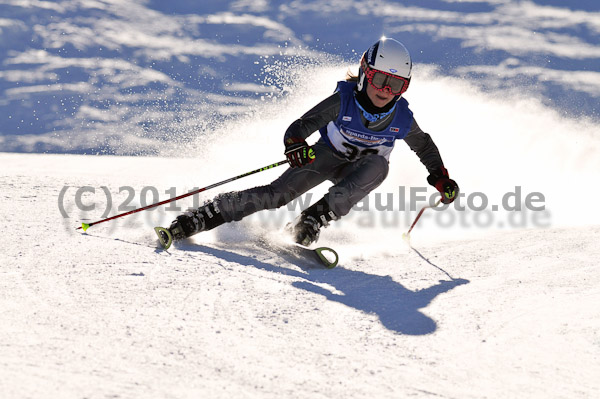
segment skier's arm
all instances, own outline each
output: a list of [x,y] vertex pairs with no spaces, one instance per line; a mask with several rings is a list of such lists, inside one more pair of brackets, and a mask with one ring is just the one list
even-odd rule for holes
[[341,96],[336,92],[318,104],[306,113],[300,118],[293,122],[288,128],[284,136],[284,144],[290,138],[294,141],[303,141],[316,131],[325,126],[330,122],[336,120],[341,107]]
[[404,139],[412,150],[415,151],[420,160],[426,167],[430,174],[427,179],[428,183],[435,187],[440,192],[442,203],[447,204],[453,202],[458,195],[460,190],[456,182],[449,178],[448,172],[444,166],[438,150],[430,135],[422,131],[414,119],[410,131]]
[[430,174],[436,174],[443,166],[443,162],[437,147],[429,134],[422,131],[414,118],[413,120],[411,128],[404,140],[408,145],[416,154],[427,169]]

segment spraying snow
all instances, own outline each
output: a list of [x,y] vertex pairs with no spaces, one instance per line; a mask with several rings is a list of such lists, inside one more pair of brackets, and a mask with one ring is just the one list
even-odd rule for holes
[[[553,85],[597,95],[597,72],[592,72],[597,13],[494,0],[477,2],[435,1],[416,8],[382,1],[365,10],[364,2],[296,2],[236,1],[207,5],[204,15],[183,15],[164,1],[4,2],[0,31],[19,46],[3,53],[0,81],[6,113],[0,144],[5,151],[62,151],[62,155],[0,153],[0,194],[4,237],[0,260],[0,343],[0,396],[7,398],[38,397],[307,398],[489,397],[564,398],[600,398],[600,322],[599,217],[592,204],[598,194],[600,124],[543,104],[566,104],[570,98],[544,99],[537,93],[557,93]],[[398,141],[387,180],[351,213],[322,232],[320,244],[333,246],[341,255],[338,268],[323,271],[264,244],[281,238],[280,228],[327,190],[327,183],[278,211],[260,213],[180,243],[168,252],[158,250],[152,226],[167,224],[184,209],[218,193],[268,183],[282,173],[283,167],[266,171],[181,202],[90,228],[84,235],[74,231],[82,221],[92,221],[283,160],[283,133],[291,122],[331,93],[358,55],[348,61],[299,46],[313,35],[337,42],[356,26],[385,26],[389,32],[410,37],[422,51],[407,97],[421,127],[432,135],[452,176],[459,184],[464,197],[448,209],[428,210],[412,234],[412,249],[399,238],[435,190],[426,186],[427,171],[405,145]],[[456,53],[474,56],[454,69],[429,62],[452,63],[441,50],[451,42]],[[556,54],[541,66],[521,52],[521,42],[531,40],[537,55]],[[536,92],[518,85],[519,75],[552,82]],[[159,154],[153,157],[66,155],[90,150],[119,154]],[[196,2],[181,1],[177,9],[197,8]],[[341,6],[351,21],[337,19]],[[564,79],[575,64],[575,80]],[[563,53],[584,59],[559,59]],[[216,64],[203,62],[214,55]]]
[[[434,66],[417,65],[410,88],[406,95],[421,127],[433,137],[453,178],[459,183],[464,198],[447,209],[426,212],[413,237],[418,244],[420,238],[442,240],[466,238],[508,229],[599,224],[598,214],[573,204],[600,193],[600,189],[589,183],[594,180],[593,173],[600,168],[600,126],[589,119],[573,119],[545,106],[528,92],[512,88],[510,98],[500,92],[484,92],[464,80],[441,76]],[[202,159],[173,183],[190,186],[208,184],[283,159],[283,134],[291,122],[332,93],[337,80],[342,80],[348,70],[355,71],[358,66],[324,58],[319,66],[309,66],[301,62],[277,63],[269,66],[269,75],[264,82],[279,81],[281,89],[267,96],[247,114],[214,124],[215,130],[202,133],[184,149],[170,150],[170,154],[181,153]],[[366,199],[357,205],[355,209],[368,212],[353,212],[323,233],[331,242],[352,247],[367,242],[372,250],[393,247],[399,231],[406,231],[417,212],[436,193],[426,182],[427,171],[407,146],[398,142],[390,160],[390,173],[386,181]],[[278,211],[264,211],[243,222],[268,230],[279,229],[303,209],[320,198],[331,184],[325,183]],[[237,190],[268,183],[284,171],[280,168],[266,174],[256,175],[224,187],[221,191]],[[320,136],[317,131],[308,141],[313,143]],[[583,193],[580,188],[587,186],[591,192]],[[203,197],[211,198],[218,190]],[[370,232],[365,239],[365,229]]]

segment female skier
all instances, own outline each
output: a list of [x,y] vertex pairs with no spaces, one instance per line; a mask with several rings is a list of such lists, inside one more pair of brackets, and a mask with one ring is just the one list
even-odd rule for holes
[[[270,184],[241,191],[221,194],[197,209],[190,210],[176,218],[168,229],[174,240],[180,240],[200,232],[210,230],[226,222],[237,221],[259,210],[279,208],[328,179],[334,184],[320,200],[303,211],[288,228],[295,242],[307,246],[318,239],[321,227],[347,214],[353,206],[384,181],[389,171],[388,160],[396,140],[403,139],[416,154],[429,172],[427,181],[441,193],[443,204],[451,203],[459,194],[459,187],[449,176],[436,146],[429,135],[421,130],[402,95],[408,88],[411,77],[412,61],[404,45],[392,38],[381,38],[362,55],[358,76],[348,76],[346,81],[338,82],[336,91],[289,126],[284,136],[285,154],[291,167]],[[318,129],[321,136],[315,146],[308,146],[305,140]]]

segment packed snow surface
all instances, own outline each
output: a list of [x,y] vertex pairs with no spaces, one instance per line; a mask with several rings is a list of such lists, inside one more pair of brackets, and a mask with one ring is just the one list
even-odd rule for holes
[[161,212],[91,227],[86,234],[74,231],[79,219],[72,203],[63,208],[72,217],[64,219],[56,207],[62,185],[73,187],[130,184],[139,190],[148,182],[167,179],[170,167],[191,167],[196,160],[58,155],[1,154],[4,240],[2,255],[0,311],[2,315],[0,392],[3,398],[48,397],[75,398],[87,397],[256,398],[439,397],[466,398],[531,397],[591,398],[600,395],[600,272],[596,260],[600,255],[600,226],[514,230],[481,234],[477,239],[427,240],[427,227],[413,231],[413,249],[400,240],[401,228],[387,230],[395,244],[379,248],[385,232],[363,228],[364,235],[346,237],[333,230],[323,232],[322,244],[334,246],[341,255],[340,265],[331,271],[315,268],[309,263],[264,244],[271,234],[256,221],[224,226],[218,234],[201,235],[166,252],[159,250],[151,225],[169,217]]
[[[0,398],[532,398],[600,398],[600,215],[594,205],[600,196],[599,52],[600,18],[597,1],[573,1],[435,0],[416,2],[311,0],[300,2],[243,1],[65,0],[60,2],[0,0],[0,218],[4,232],[0,260]],[[326,183],[279,210],[264,211],[160,251],[152,227],[165,226],[182,211],[220,193],[269,183],[286,167],[273,168],[183,200],[91,227],[85,233],[77,227],[282,161],[282,135],[289,124],[329,94],[349,69],[356,72],[360,54],[382,34],[403,40],[412,52],[415,65],[407,98],[421,128],[431,134],[452,177],[460,184],[462,197],[450,206],[426,210],[407,242],[401,239],[421,208],[436,199],[426,181],[427,171],[402,141],[395,146],[387,180],[346,216],[322,231],[319,245],[334,247],[340,255],[340,266],[327,271],[284,250],[283,226],[328,189]]]

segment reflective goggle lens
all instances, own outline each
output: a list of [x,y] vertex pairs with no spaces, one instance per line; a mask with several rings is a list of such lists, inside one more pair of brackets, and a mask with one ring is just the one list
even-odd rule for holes
[[393,95],[399,95],[405,92],[408,88],[409,80],[404,78],[371,68],[363,59],[362,64],[363,70],[369,83],[376,89],[383,92],[387,87]]
[[382,90],[388,87],[393,94],[397,95],[402,93],[405,86],[407,82],[402,78],[390,75],[385,74],[377,71],[373,71],[372,78],[368,81],[376,88]]

